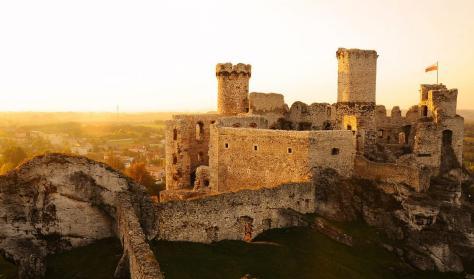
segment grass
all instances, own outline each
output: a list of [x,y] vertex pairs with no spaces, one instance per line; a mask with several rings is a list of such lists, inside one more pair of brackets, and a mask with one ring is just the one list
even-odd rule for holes
[[122,249],[119,240],[114,238],[110,238],[106,239],[100,240],[93,244],[83,247],[78,248],[65,252],[49,256],[47,259],[47,269],[46,278],[51,279],[61,278],[90,279],[108,279],[113,277],[114,272],[122,253]]
[[[327,279],[346,278],[464,278],[462,274],[414,271],[396,256],[376,243],[386,240],[376,230],[360,223],[352,224],[335,224],[353,237],[354,245],[351,247],[341,244],[310,228],[291,228],[270,230],[259,236],[251,243],[240,241],[222,241],[211,244],[205,244],[186,242],[152,241],[151,245],[167,279],[206,278],[240,278],[247,274],[261,279],[268,278],[323,278]],[[47,271],[46,278],[52,279],[57,278],[89,278],[93,279],[112,278],[116,266],[120,258],[122,250],[117,239],[111,238],[98,241],[94,244],[47,257]],[[0,258],[0,279],[16,279],[16,271],[13,265]]]
[[271,230],[257,237],[254,242],[248,243],[237,241],[223,241],[211,244],[203,244],[184,242],[153,241],[152,245],[166,278],[240,278],[247,273],[258,278],[383,278],[463,278],[462,275],[415,271],[405,264],[395,255],[376,244],[380,236],[372,229],[360,224],[348,225],[348,230],[354,238],[354,247],[346,246],[330,239],[324,235],[309,228],[292,228]]
[[17,277],[17,269],[15,265],[7,261],[0,255],[0,279],[16,279]]

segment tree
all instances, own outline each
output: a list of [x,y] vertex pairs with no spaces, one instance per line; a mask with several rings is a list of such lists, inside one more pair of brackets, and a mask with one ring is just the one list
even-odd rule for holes
[[5,148],[2,152],[2,163],[5,164],[10,164],[14,167],[18,166],[23,160],[27,158],[27,154],[26,153],[21,147],[15,146],[10,146]]
[[111,152],[108,154],[108,158],[105,161],[108,165],[115,169],[122,171],[126,168],[125,167],[122,161],[118,157],[113,154],[113,152]]
[[145,163],[141,162],[133,162],[130,167],[125,170],[125,174],[129,176],[135,180],[138,183],[144,186],[150,191],[151,191],[155,188],[155,183],[154,179],[148,171],[146,170]]

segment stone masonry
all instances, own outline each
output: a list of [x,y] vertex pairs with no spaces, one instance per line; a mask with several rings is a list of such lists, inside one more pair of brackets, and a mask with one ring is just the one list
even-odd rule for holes
[[[168,123],[166,135],[167,189],[160,194],[163,200],[182,199],[243,189],[255,189],[263,187],[274,187],[286,183],[300,183],[310,181],[312,169],[318,167],[332,168],[344,176],[370,176],[369,166],[376,166],[381,170],[393,169],[376,173],[379,179],[390,181],[410,169],[416,170],[423,169],[423,175],[434,176],[441,175],[462,164],[463,117],[456,115],[457,89],[448,89],[443,84],[421,85],[419,104],[412,106],[403,117],[399,107],[394,107],[388,116],[384,106],[376,104],[376,77],[378,53],[373,50],[339,48],[336,53],[338,65],[338,80],[337,103],[314,103],[309,105],[298,101],[290,106],[286,105],[282,94],[270,93],[248,93],[248,86],[251,70],[250,65],[225,63],[216,65],[218,108],[218,114],[177,115]],[[208,187],[198,180],[199,187],[195,187],[198,168],[205,168],[210,178]],[[414,181],[412,187],[420,191],[427,191],[427,185]],[[365,158],[367,162],[360,160],[354,170],[356,154]]]

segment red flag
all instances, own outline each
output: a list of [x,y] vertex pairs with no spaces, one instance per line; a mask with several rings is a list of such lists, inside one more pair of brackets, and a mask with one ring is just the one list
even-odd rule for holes
[[431,71],[438,70],[438,64],[437,63],[430,66],[428,66],[425,70],[425,72],[429,72]]

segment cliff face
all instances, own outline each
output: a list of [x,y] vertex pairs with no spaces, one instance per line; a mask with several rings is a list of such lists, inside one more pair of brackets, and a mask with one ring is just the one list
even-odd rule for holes
[[188,201],[179,201],[154,205],[142,187],[105,165],[82,157],[74,157],[56,154],[37,157],[4,176],[0,176],[0,252],[19,266],[20,278],[40,278],[45,272],[44,257],[49,254],[91,243],[96,240],[117,235],[123,244],[124,252],[115,276],[122,278],[129,273],[132,278],[163,278],[159,266],[146,241],[150,238],[207,242],[223,239],[251,239],[259,233],[271,228],[304,225],[300,214],[314,212],[332,220],[351,221],[360,218],[370,225],[381,228],[391,240],[391,249],[407,262],[421,270],[458,271],[466,270],[473,274],[474,258],[474,180],[458,170],[451,170],[446,176],[433,179],[428,193],[418,193],[402,183],[386,183],[350,178],[341,178],[334,170],[316,170],[314,183],[282,185],[278,188],[249,190]]
[[[45,273],[45,266],[44,259],[47,254],[88,244],[96,240],[112,236],[116,234],[116,211],[119,195],[123,192],[135,209],[133,214],[143,215],[143,227],[153,222],[153,211],[151,205],[146,203],[145,194],[142,187],[135,184],[119,173],[105,165],[85,158],[68,156],[57,154],[50,154],[34,158],[13,171],[4,176],[0,176],[0,251],[19,265],[20,277],[29,278],[36,278]],[[147,205],[150,210],[147,216]]]
[[474,187],[473,180],[459,170],[452,170],[449,174],[432,180],[430,190],[426,193],[417,193],[402,184],[394,184],[352,179],[341,179],[329,171],[320,171],[315,182],[316,190],[316,212],[330,219],[341,221],[350,221],[360,218],[370,225],[380,228],[391,240],[394,247],[391,247],[401,258],[415,267],[422,270],[432,270],[460,272],[464,270],[472,273],[474,264],[474,206],[472,194]]

